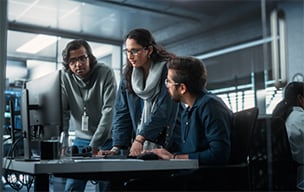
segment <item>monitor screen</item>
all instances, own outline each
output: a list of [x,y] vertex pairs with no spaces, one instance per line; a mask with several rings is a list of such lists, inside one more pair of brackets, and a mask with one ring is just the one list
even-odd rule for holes
[[5,128],[3,133],[5,137],[3,144],[4,152],[3,151],[4,156],[14,157],[23,155],[23,144],[22,142],[23,138],[21,120],[20,104],[21,94],[21,88],[12,88],[5,90],[5,110],[4,115],[5,119],[3,127]]
[[[5,109],[4,116],[5,120],[4,124],[4,128],[7,128],[4,130],[4,134],[10,134],[10,130],[8,129],[22,130],[21,122],[20,105],[21,93],[21,89],[22,88],[18,89],[5,90]],[[12,126],[12,122],[14,123]]]
[[61,91],[61,71],[59,70],[36,79],[26,82],[22,91],[22,102],[21,106],[22,124],[24,136],[24,155],[26,159],[39,158],[41,153],[40,146],[40,142],[51,141],[59,141],[59,137],[62,130],[63,119],[62,114]]

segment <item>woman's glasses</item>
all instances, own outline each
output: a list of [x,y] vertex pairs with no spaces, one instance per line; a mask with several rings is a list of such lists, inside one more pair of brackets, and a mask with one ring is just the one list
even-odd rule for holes
[[130,50],[124,49],[123,48],[123,52],[127,55],[128,54],[134,55],[135,56],[139,54],[139,52],[147,48],[145,47],[141,48],[139,48],[135,49],[135,48]]

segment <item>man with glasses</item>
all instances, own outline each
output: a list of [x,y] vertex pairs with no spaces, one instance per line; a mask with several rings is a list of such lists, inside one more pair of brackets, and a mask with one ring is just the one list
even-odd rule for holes
[[[165,149],[152,149],[152,152],[156,154],[163,159],[198,159],[200,165],[220,165],[228,163],[230,155],[230,140],[232,121],[232,112],[224,103],[220,98],[206,90],[207,78],[207,71],[204,64],[199,60],[193,57],[177,57],[169,61],[167,78],[165,81],[168,91],[174,101],[180,102],[184,106],[181,116],[181,137],[176,140],[180,143],[180,151],[176,153],[172,153]],[[181,182],[174,181],[170,186],[178,188],[178,183],[184,183],[182,182],[187,179],[191,182],[188,186],[192,190],[201,190],[204,186],[203,182],[207,179],[203,178],[204,172],[198,172],[192,175],[188,175],[184,178],[180,178]],[[164,179],[164,185],[170,185],[169,181]]]
[[[68,43],[62,53],[63,59],[63,64],[65,69],[63,73],[62,80],[63,107],[64,115],[64,125],[65,141],[67,140],[69,128],[75,131],[75,139],[72,145],[77,147],[79,154],[86,155],[96,155],[99,149],[107,150],[112,148],[111,135],[113,108],[116,92],[116,83],[114,73],[112,69],[104,64],[98,64],[96,58],[92,53],[91,47],[89,45],[85,40],[77,39]],[[83,180],[67,179],[65,191],[84,191],[87,181]]]

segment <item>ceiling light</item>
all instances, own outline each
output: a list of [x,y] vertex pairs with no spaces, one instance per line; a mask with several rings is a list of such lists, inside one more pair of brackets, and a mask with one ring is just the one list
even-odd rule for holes
[[29,41],[24,44],[15,51],[20,52],[21,52],[34,54],[38,52],[52,44],[56,42],[57,41],[57,37],[55,36],[51,36],[38,34],[36,37]]
[[256,46],[264,44],[271,42],[272,38],[271,37],[267,37],[267,38],[246,43],[235,46],[234,46],[220,50],[204,54],[203,54],[196,56],[196,58],[201,59],[206,59],[217,56],[229,53],[240,50]]

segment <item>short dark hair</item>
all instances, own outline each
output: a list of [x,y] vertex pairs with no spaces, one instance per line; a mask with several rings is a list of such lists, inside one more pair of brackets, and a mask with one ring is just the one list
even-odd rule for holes
[[207,70],[205,64],[200,60],[196,58],[192,57],[188,56],[190,57],[176,57],[170,60],[167,65],[168,69],[176,70],[175,71],[175,76],[172,77],[174,82],[179,83],[184,83],[187,87],[188,91],[192,94],[198,94],[206,87],[207,81]]
[[297,96],[299,95],[304,96],[304,83],[302,82],[290,82],[285,89],[284,94],[284,100],[292,105],[296,106],[297,104]]
[[280,117],[285,121],[289,115],[292,111],[293,106],[299,106],[298,99],[297,100],[298,95],[304,96],[304,82],[290,82],[286,87],[284,91],[284,96],[283,100],[279,102],[276,106],[273,111],[273,116]]
[[82,39],[76,39],[72,41],[71,41],[67,44],[65,48],[62,52],[63,62],[63,66],[64,66],[66,71],[70,71],[69,67],[70,51],[72,50],[76,50],[82,47],[84,47],[86,50],[87,54],[89,58],[91,70],[97,63],[97,61],[95,56],[93,55],[92,50],[90,46],[87,41],[86,41]]

